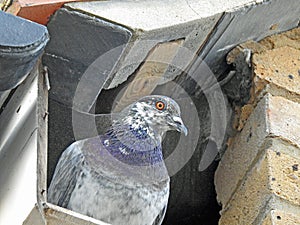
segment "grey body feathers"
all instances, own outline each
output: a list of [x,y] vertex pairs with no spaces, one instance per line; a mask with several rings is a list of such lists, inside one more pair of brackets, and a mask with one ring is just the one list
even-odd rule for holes
[[169,194],[169,176],[163,160],[161,149],[161,142],[163,134],[168,130],[176,130],[187,134],[187,130],[180,117],[180,108],[174,100],[165,96],[147,96],[127,107],[120,113],[109,130],[104,135],[75,142],[66,149],[61,156],[58,163],[48,190],[48,201],[52,203],[95,218],[114,225],[160,225],[166,212]]
[[81,151],[79,142],[75,142],[64,151],[58,163],[51,183],[48,190],[48,201],[52,203],[92,217],[115,225],[160,225],[164,217],[167,207],[169,192],[169,181],[168,179],[158,185],[154,184],[142,185],[144,184],[134,181],[128,181],[130,185],[123,184],[107,177],[103,174],[99,174],[91,171]]

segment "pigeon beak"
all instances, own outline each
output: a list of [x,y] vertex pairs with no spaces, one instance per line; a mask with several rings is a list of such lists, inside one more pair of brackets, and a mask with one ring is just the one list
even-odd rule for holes
[[172,123],[169,124],[172,125],[174,127],[175,127],[176,130],[185,134],[186,137],[188,133],[187,127],[183,124],[183,122],[181,118],[177,116],[173,116],[172,119]]

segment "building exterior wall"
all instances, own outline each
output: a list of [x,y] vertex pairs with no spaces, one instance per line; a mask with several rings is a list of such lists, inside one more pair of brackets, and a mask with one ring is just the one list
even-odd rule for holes
[[299,169],[300,159],[300,118],[299,114],[300,110],[300,29],[299,28],[264,39],[258,43],[248,43],[242,44],[232,51],[231,56],[235,55],[245,49],[252,49],[252,58],[253,80],[250,100],[245,106],[236,108],[236,118],[234,126],[239,132],[229,140],[229,146],[220,163],[215,175],[215,181],[218,201],[222,204],[221,218],[219,224],[229,225],[246,224],[288,224],[292,225],[300,224],[300,173]]

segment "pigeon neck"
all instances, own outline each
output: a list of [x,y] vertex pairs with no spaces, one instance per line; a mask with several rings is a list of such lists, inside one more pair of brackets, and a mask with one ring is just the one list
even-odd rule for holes
[[150,132],[147,128],[148,127],[140,126],[137,127],[131,124],[122,124],[115,122],[111,128],[102,136],[101,140],[103,145],[114,157],[123,162],[127,164],[134,165],[139,165],[144,166],[149,165],[153,165],[162,161],[163,159],[162,151],[161,147],[160,138]]

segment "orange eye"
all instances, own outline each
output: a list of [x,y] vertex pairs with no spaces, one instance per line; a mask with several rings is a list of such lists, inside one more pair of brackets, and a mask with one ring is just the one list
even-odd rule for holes
[[160,101],[156,102],[156,105],[155,105],[158,110],[162,110],[166,107],[165,106],[164,102]]

